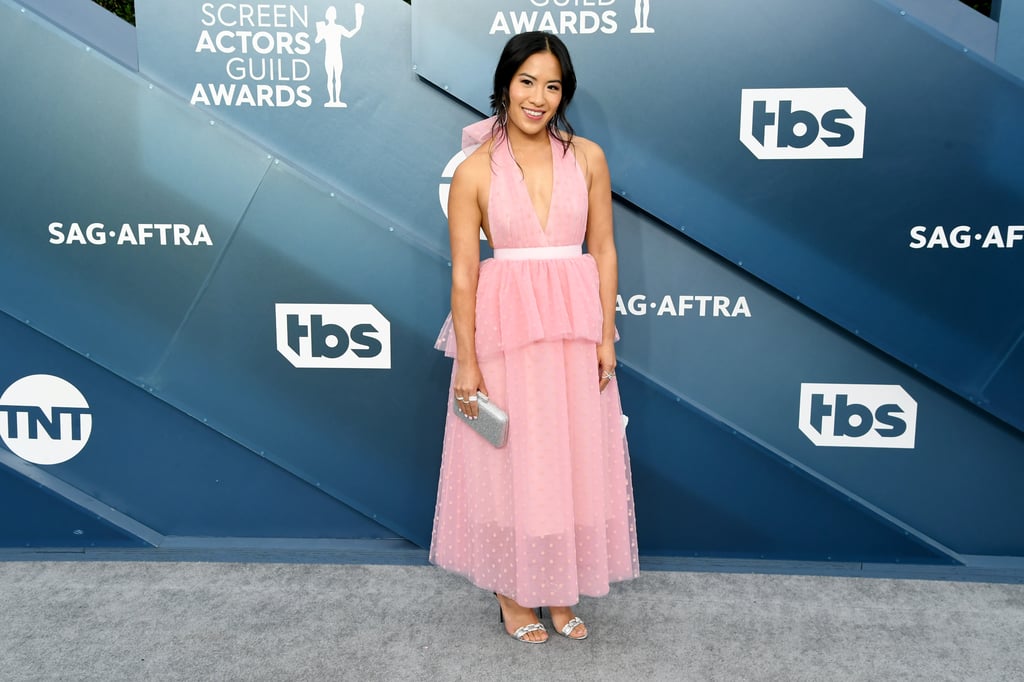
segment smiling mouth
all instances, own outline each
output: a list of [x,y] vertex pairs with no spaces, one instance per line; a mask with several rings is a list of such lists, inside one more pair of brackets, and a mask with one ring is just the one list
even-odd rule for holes
[[523,108],[524,113],[531,119],[541,119],[545,113],[542,111],[529,109],[527,108]]

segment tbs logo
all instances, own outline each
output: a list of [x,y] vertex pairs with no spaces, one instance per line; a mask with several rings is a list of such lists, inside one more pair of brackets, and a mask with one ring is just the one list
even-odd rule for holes
[[914,449],[915,445],[917,414],[917,402],[899,385],[820,384],[802,383],[801,387],[799,428],[816,446]]
[[740,128],[740,141],[759,159],[863,159],[866,107],[848,88],[809,88],[805,89],[743,89],[742,94],[742,106]]
[[391,369],[390,323],[373,305],[318,304],[276,304],[277,349],[295,368]]
[[31,463],[42,465],[52,465],[68,461],[80,453],[88,442],[92,429],[92,414],[88,402],[75,386],[56,376],[42,374],[23,377],[7,388],[0,397],[0,439],[14,454]]

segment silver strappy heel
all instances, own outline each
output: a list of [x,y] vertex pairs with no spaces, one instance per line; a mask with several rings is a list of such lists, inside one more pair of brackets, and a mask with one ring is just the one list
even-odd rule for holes
[[[526,639],[526,635],[532,632],[538,631],[547,633],[547,631],[544,625],[538,621],[519,628],[513,633],[510,636],[522,642],[530,644],[540,644],[545,643],[548,639],[540,640],[534,640]],[[499,599],[499,623],[504,624],[504,614]],[[496,592],[495,596],[497,600]]]
[[581,640],[586,639],[590,632],[586,632],[581,636],[572,636],[571,634],[574,629],[580,625],[585,625],[582,619],[577,616],[573,618],[557,632],[569,639],[576,640]]

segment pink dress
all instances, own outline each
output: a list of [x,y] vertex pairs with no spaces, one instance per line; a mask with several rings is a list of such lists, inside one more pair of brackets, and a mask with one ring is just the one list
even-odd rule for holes
[[[478,360],[491,400],[510,415],[507,446],[497,450],[451,413],[450,391],[430,562],[465,576],[480,588],[510,596],[523,606],[575,605],[580,595],[607,595],[610,583],[639,575],[630,468],[616,379],[599,392],[596,348],[603,331],[596,261],[579,251],[586,232],[588,201],[586,182],[572,149],[564,155],[561,143],[552,138],[554,184],[547,229],[540,225],[521,174],[503,137],[494,144],[488,218],[496,257],[481,262],[476,303],[476,344]],[[463,147],[485,142],[490,136],[493,118],[464,129]],[[450,315],[435,346],[459,361]]]

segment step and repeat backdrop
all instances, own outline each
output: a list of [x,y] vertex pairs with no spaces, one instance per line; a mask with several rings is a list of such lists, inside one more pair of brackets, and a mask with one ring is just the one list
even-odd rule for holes
[[0,491],[34,510],[31,524],[0,521],[0,545],[157,544],[166,536],[400,538],[429,543],[450,363],[432,345],[448,307],[450,270],[444,202],[459,155],[461,128],[485,116],[494,64],[506,39],[525,29],[558,33],[572,53],[581,86],[569,114],[579,133],[603,145],[612,170],[620,267],[619,350],[642,553],[846,560],[957,562],[965,555],[1024,555],[1024,522],[1017,509],[1024,478],[1024,268],[1024,178],[1012,168],[1024,151],[1022,84],[875,0],[698,3],[634,0],[388,0],[265,3],[137,0],[139,73],[108,60],[10,0],[0,0],[0,36],[11,58],[0,66],[13,97],[0,116],[11,136],[0,205],[0,440]]

